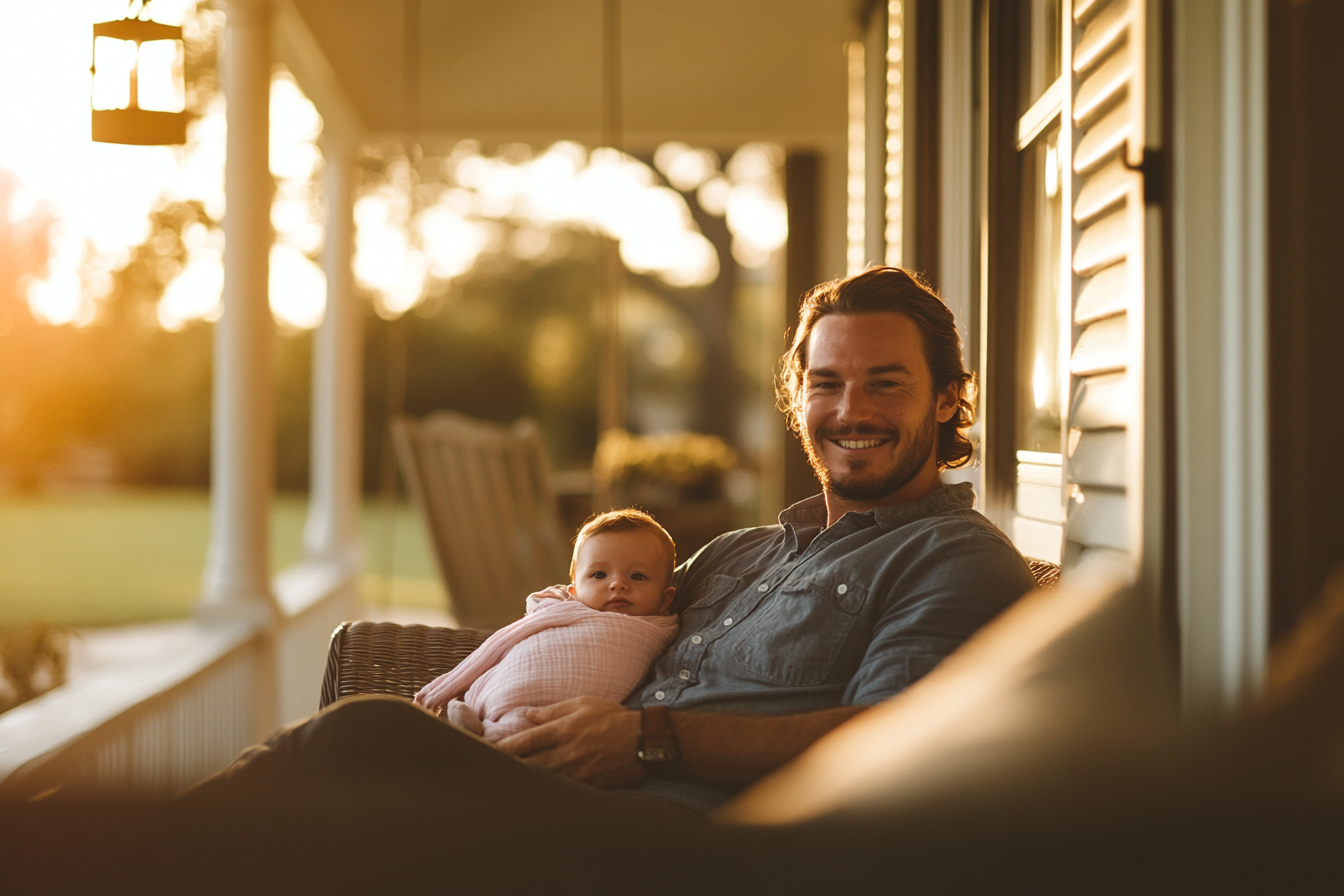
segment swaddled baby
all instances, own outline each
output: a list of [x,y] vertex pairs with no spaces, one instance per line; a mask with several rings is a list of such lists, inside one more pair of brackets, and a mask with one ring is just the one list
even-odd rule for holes
[[494,633],[458,666],[418,691],[414,701],[492,742],[534,726],[524,716],[524,711],[580,696],[593,696],[620,702],[637,687],[654,661],[664,652],[679,630],[676,617],[667,613],[676,589],[671,586],[676,549],[669,535],[652,517],[641,511],[629,509],[604,513],[588,521],[577,534],[570,572],[572,584],[554,586],[527,598],[527,616]]

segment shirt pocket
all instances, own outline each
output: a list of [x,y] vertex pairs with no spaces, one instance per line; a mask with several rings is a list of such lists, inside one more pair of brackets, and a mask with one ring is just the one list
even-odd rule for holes
[[706,582],[702,595],[692,604],[684,609],[681,614],[682,633],[701,626],[711,619],[719,606],[736,591],[740,578],[726,575],[715,574],[710,576]]
[[[866,596],[866,588],[847,580],[845,574],[829,571],[790,581],[769,597],[743,622],[736,634],[732,654],[735,661],[754,675],[773,683],[802,687],[829,683],[848,652],[863,653],[848,643]],[[852,670],[844,668],[842,677],[847,680]]]

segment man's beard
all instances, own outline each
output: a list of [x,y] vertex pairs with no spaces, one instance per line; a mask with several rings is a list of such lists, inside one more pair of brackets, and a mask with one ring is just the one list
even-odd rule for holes
[[868,425],[821,430],[816,435],[817,442],[823,439],[877,437],[886,438],[896,445],[891,467],[884,473],[866,473],[865,468],[873,464],[868,458],[851,464],[849,473],[839,474],[829,469],[812,436],[804,431],[803,446],[812,467],[824,489],[846,500],[860,502],[882,499],[898,491],[915,478],[924,468],[932,452],[937,435],[936,411],[932,408],[928,415],[908,438],[894,428],[886,429]]

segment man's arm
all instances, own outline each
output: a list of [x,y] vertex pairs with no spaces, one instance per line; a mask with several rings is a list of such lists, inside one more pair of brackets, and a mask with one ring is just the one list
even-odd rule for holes
[[[702,712],[671,712],[672,728],[680,744],[682,777],[731,790],[753,782],[791,760],[825,734],[867,707],[862,706],[847,706],[788,716],[736,716]],[[534,728],[499,741],[497,747],[535,766],[561,772],[582,782],[602,787],[633,786],[648,778],[635,755],[640,729],[640,713],[613,702],[583,696],[526,712],[529,719],[540,724]]]

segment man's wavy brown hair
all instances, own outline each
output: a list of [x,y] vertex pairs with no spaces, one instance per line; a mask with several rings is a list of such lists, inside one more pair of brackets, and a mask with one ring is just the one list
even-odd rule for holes
[[955,384],[958,409],[951,419],[939,425],[936,457],[939,470],[963,466],[971,460],[974,446],[965,431],[974,423],[975,377],[965,369],[962,358],[962,345],[951,310],[918,275],[896,267],[873,267],[859,274],[821,284],[804,296],[791,344],[782,358],[776,384],[779,409],[784,412],[791,430],[803,437],[802,404],[809,338],[818,320],[830,314],[900,313],[912,320],[922,335],[925,359],[932,374],[935,395]]

